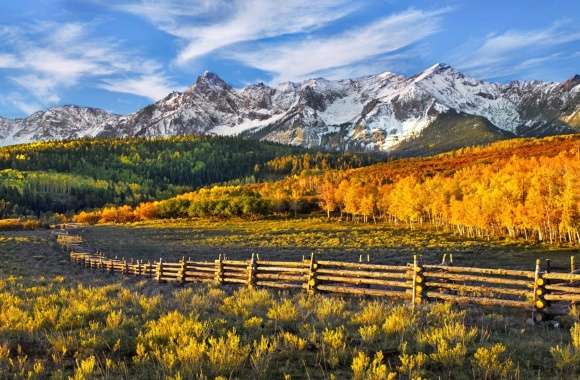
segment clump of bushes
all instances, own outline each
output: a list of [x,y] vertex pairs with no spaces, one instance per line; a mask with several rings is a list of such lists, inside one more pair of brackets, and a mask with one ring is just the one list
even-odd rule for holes
[[0,231],[21,230],[34,230],[40,228],[47,228],[52,225],[55,225],[67,222],[69,219],[66,215],[58,213],[48,212],[42,214],[38,217],[32,216],[17,218],[0,219]]
[[0,231],[21,230],[33,230],[41,227],[41,222],[36,219],[0,219]]
[[130,206],[108,207],[93,211],[83,211],[74,216],[74,221],[78,223],[96,224],[101,223],[125,223],[137,221],[156,219],[166,219],[192,217],[214,217],[218,218],[239,217],[252,218],[272,214],[272,205],[270,201],[261,197],[258,193],[249,190],[240,186],[216,186],[211,188],[205,188],[191,193],[187,193],[167,200],[142,203],[134,208]]
[[522,324],[508,324],[490,333],[489,325],[498,322],[474,311],[465,312],[446,304],[422,305],[413,312],[409,307],[384,300],[365,301],[315,295],[279,293],[262,289],[242,289],[226,291],[211,287],[164,288],[162,297],[158,295],[147,296],[146,284],[117,283],[105,286],[72,285],[61,278],[27,279],[0,278],[0,372],[10,378],[68,378],[77,379],[100,378],[291,378],[331,378],[378,379],[459,378],[506,379],[535,377],[538,373],[537,364],[528,359],[538,352],[544,358],[542,376],[572,378],[579,374],[580,324],[574,325],[570,331],[546,333],[542,328],[526,330],[526,344],[518,344],[514,337],[521,337]]

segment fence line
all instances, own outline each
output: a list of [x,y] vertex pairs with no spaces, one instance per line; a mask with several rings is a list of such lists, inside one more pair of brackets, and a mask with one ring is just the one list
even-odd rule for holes
[[318,260],[314,255],[301,261],[277,261],[261,260],[254,255],[248,260],[230,260],[220,255],[215,261],[194,261],[183,258],[177,262],[168,262],[161,259],[156,262],[110,258],[98,252],[92,252],[83,246],[83,238],[79,235],[70,235],[66,233],[57,233],[57,243],[68,251],[71,261],[84,267],[108,272],[153,279],[161,283],[213,283],[219,285],[240,285],[304,290],[311,294],[320,292],[395,298],[409,301],[414,305],[437,300],[459,303],[467,303],[529,309],[535,321],[541,321],[548,314],[561,314],[573,303],[580,302],[580,274],[575,273],[575,260],[571,257],[571,273],[550,272],[549,264],[542,271],[540,259],[536,261],[535,271],[466,267],[447,265],[422,265],[415,255],[413,263],[403,265],[394,265]]

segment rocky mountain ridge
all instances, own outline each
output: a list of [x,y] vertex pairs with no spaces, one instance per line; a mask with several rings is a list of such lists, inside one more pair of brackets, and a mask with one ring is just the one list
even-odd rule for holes
[[[259,83],[236,90],[214,73],[204,72],[187,91],[171,93],[161,100],[129,115],[115,115],[99,109],[70,106],[58,107],[36,113],[24,119],[9,120],[0,118],[0,145],[7,145],[42,140],[108,136],[151,136],[197,134],[236,135],[288,144],[343,150],[359,150],[396,151],[398,146],[410,147],[415,139],[430,139],[420,143],[424,146],[448,145],[449,134],[468,133],[470,138],[454,139],[468,145],[482,143],[480,129],[485,131],[485,140],[522,136],[538,136],[574,132],[580,130],[580,75],[560,83],[534,81],[515,81],[505,84],[484,82],[470,77],[444,64],[437,64],[414,76],[406,77],[388,72],[359,78],[333,81],[320,78],[297,82],[288,82],[272,87]],[[430,126],[429,134],[423,133]]]

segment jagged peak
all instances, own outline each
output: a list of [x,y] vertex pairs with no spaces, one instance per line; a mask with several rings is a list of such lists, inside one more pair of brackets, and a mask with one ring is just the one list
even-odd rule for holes
[[245,86],[243,90],[258,89],[271,89],[271,87],[267,85],[263,82],[259,82]]
[[203,74],[198,77],[194,86],[196,88],[200,88],[204,89],[211,88],[231,89],[231,86],[220,77],[216,74],[212,72],[205,70]]
[[110,112],[100,108],[95,107],[78,105],[72,104],[64,104],[66,105],[58,106],[48,109],[51,110],[57,110],[61,109],[70,110],[78,110],[94,112],[103,113],[112,113]]
[[381,78],[390,78],[395,76],[399,76],[397,74],[390,71],[385,71],[375,75],[376,77]]
[[427,73],[438,73],[450,71],[455,71],[455,69],[450,65],[446,63],[436,63],[425,70],[422,72]]
[[299,86],[300,85],[296,83],[291,81],[287,81],[283,82],[280,82],[276,87],[277,90],[280,91],[284,92],[285,91],[295,91]]
[[93,107],[83,106],[71,104],[65,104],[63,105],[58,105],[45,109],[38,110],[27,116],[23,119],[32,119],[40,117],[47,117],[53,114],[58,114],[63,112],[70,113],[84,113],[84,112],[101,115],[119,116],[104,109]]
[[464,75],[457,71],[453,67],[448,64],[444,63],[436,63],[426,69],[422,72],[411,78],[416,82],[420,81],[426,78],[433,77],[431,76],[447,73],[452,73],[462,75]]
[[567,91],[569,91],[573,88],[579,85],[580,85],[580,76],[579,74],[575,74],[574,76],[563,82],[562,83],[562,88]]

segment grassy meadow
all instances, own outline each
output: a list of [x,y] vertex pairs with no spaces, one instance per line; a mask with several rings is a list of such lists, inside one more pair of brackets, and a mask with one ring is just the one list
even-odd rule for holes
[[[49,231],[31,228],[69,221],[84,223],[77,231],[88,245],[112,257],[152,261],[177,259],[214,260],[220,253],[231,259],[247,259],[256,252],[261,259],[298,261],[314,252],[318,259],[357,261],[398,265],[412,262],[415,254],[425,263],[439,263],[444,254],[453,254],[454,265],[534,270],[535,258],[551,259],[553,271],[568,272],[570,257],[579,253],[578,137],[503,142],[485,147],[469,148],[434,157],[390,161],[352,170],[373,160],[356,157],[302,152],[267,144],[270,150],[254,155],[260,144],[228,139],[122,140],[114,143],[82,141],[34,145],[2,149],[6,178],[13,178],[0,192],[0,207],[4,212],[0,235],[0,379],[221,379],[353,379],[357,380],[482,379],[580,379],[580,311],[573,307],[567,315],[536,325],[530,323],[531,310],[466,306],[429,302],[415,306],[385,298],[345,297],[229,286],[160,284],[142,278],[122,276],[72,265]],[[68,175],[89,175],[99,186],[73,181]],[[30,177],[30,173],[48,168],[63,172]],[[254,159],[231,165],[249,154]],[[25,216],[35,214],[36,224]],[[235,179],[225,186],[215,183]],[[187,190],[195,191],[166,199]]]
[[569,256],[579,253],[577,248],[551,246],[543,244],[532,244],[519,239],[496,239],[492,240],[462,237],[446,229],[437,229],[428,225],[409,228],[406,224],[376,223],[361,223],[330,221],[323,217],[248,220],[244,219],[201,219],[155,220],[121,225],[117,224],[97,225],[83,228],[82,233],[89,242],[109,256],[128,257],[154,261],[160,258],[175,260],[185,256],[193,259],[214,260],[221,253],[232,259],[247,259],[255,252],[265,259],[301,260],[303,255],[309,257],[313,251],[319,259],[359,260],[361,255],[366,262],[368,254],[372,263],[398,264],[411,262],[413,255],[420,255],[426,263],[438,263],[445,253],[452,253],[456,265],[499,267],[533,270],[536,258],[550,258],[555,269],[569,270]]
[[[575,310],[554,324],[529,325],[527,312],[504,309],[460,307],[439,303],[421,305],[413,312],[407,305],[383,299],[342,297],[231,287],[157,285],[153,282],[92,271],[72,266],[47,231],[7,231],[0,236],[0,378],[5,379],[235,379],[239,378],[276,379],[523,379],[576,378],[580,369],[580,327]],[[253,251],[268,257],[296,258],[313,251],[323,256],[354,260],[362,253],[373,251],[372,262],[405,262],[407,254],[424,253],[426,260],[439,260],[442,252],[454,252],[459,263],[499,264],[531,265],[534,255],[566,258],[571,252],[505,241],[464,241],[445,231],[404,229],[399,226],[328,223],[322,219],[295,220],[223,221],[170,221],[88,227],[80,231],[86,240],[110,255],[147,258],[188,256],[212,260],[217,252],[240,258]]]

